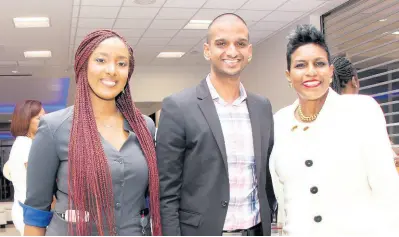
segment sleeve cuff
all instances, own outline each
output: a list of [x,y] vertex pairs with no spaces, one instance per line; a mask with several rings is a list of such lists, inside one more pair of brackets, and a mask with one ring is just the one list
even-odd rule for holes
[[48,211],[39,210],[23,204],[24,203],[19,202],[19,204],[22,208],[23,209],[23,213],[24,223],[27,225],[43,228],[46,228],[50,223],[54,212]]

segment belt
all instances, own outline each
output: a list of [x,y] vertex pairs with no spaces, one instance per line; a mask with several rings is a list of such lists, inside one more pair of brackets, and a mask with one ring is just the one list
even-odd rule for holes
[[262,236],[263,234],[262,227],[261,223],[258,224],[248,229],[244,229],[228,231],[223,231],[222,234],[224,236]]

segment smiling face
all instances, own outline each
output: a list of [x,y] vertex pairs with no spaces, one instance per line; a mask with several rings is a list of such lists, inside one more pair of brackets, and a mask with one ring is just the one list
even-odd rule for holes
[[211,69],[214,73],[223,77],[238,77],[243,69],[245,68],[248,63],[248,58],[252,56],[252,46],[249,42],[249,35],[247,27],[241,20],[234,16],[230,15],[225,16],[216,20],[212,25],[208,33],[208,42],[204,44],[204,53],[209,59],[211,63]]
[[316,44],[311,43],[298,47],[291,56],[291,63],[290,70],[285,72],[287,79],[291,82],[299,97],[305,100],[317,100],[324,96],[327,92],[331,83],[333,74],[333,66],[329,64],[327,52],[323,48]]
[[130,57],[128,49],[124,42],[120,39],[116,37],[112,37],[101,42],[91,55],[89,59],[87,72],[88,74],[88,82],[91,89],[91,94],[103,100],[114,100],[116,96],[122,92],[126,84],[127,84],[129,68],[129,57]]

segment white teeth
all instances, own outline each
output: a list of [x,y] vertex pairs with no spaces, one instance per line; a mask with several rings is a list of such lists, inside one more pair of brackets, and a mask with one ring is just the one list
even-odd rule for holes
[[304,83],[305,85],[310,87],[319,85],[321,83],[318,81],[313,81],[309,82],[306,82]]
[[115,86],[116,82],[112,81],[105,80],[101,80],[104,85],[112,87]]
[[238,62],[237,60],[224,60],[225,63],[230,64],[234,64]]

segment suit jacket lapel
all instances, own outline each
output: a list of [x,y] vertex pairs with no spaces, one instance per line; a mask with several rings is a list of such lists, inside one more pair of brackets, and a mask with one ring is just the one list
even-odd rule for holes
[[249,113],[251,123],[253,140],[253,144],[254,148],[256,176],[258,180],[260,180],[260,176],[262,156],[261,138],[259,110],[261,108],[257,108],[256,99],[254,96],[248,93],[247,100],[248,111]]
[[226,170],[228,173],[228,167],[225,143],[221,126],[219,118],[213,100],[212,100],[206,80],[202,80],[200,84],[197,88],[197,92],[198,104],[209,126],[216,141],[223,159]]

